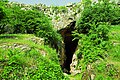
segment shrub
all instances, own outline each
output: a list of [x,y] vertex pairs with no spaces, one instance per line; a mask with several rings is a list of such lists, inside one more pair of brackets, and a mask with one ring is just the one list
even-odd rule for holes
[[[49,56],[53,57],[52,56],[54,55],[54,58],[57,58],[57,61],[42,55],[41,55],[37,49],[32,49],[28,51],[24,52],[19,49],[14,50],[8,49],[10,50],[6,50],[0,49],[0,79],[7,79],[12,80],[10,79],[14,80],[19,79],[30,80],[35,79],[35,80],[39,79],[44,80],[57,80],[55,79],[60,80],[64,80],[62,79],[66,80],[66,79],[63,74],[59,64],[58,61],[57,55],[55,54]],[[52,50],[53,54],[54,53],[56,52]],[[48,49],[47,47],[46,49]],[[47,54],[49,54],[48,52]]]
[[91,28],[92,28],[91,24],[96,24],[100,22],[106,22],[110,24],[118,24],[120,23],[119,20],[120,22],[120,17],[119,12],[120,14],[120,10],[119,6],[113,3],[108,2],[110,1],[105,0],[101,0],[100,2],[92,4],[86,7],[85,8],[82,13],[80,18],[78,19],[77,24],[78,29],[80,33],[88,33]]
[[3,9],[5,9],[1,6],[5,5],[5,2],[1,1],[0,2],[0,22],[2,18],[3,19],[5,17],[5,13]]
[[3,6],[3,7],[7,8],[4,10],[6,14],[6,18],[1,21],[0,24],[0,29],[3,31],[0,31],[0,34],[5,33],[22,33],[35,34],[36,36],[44,38],[45,42],[47,43],[45,44],[49,44],[53,47],[59,47],[60,43],[59,45],[61,38],[61,37],[57,32],[57,31],[53,29],[52,23],[50,19],[49,20],[48,16],[37,10],[33,8],[32,10],[32,8],[27,10],[25,8],[20,6],[15,3],[11,4],[7,4]]
[[5,13],[4,13],[2,8],[0,8],[0,22],[2,18],[3,19],[5,15]]
[[83,62],[81,63],[89,64],[87,63],[91,63],[99,59],[100,58],[104,58],[106,52],[108,47],[108,35],[109,29],[108,31],[109,26],[106,24],[102,23],[102,24],[97,25],[99,26],[94,25],[91,27],[95,27],[91,29],[88,34],[78,34],[76,33],[73,35],[78,36],[79,40],[80,38],[78,46],[80,46],[80,51],[79,49],[77,53],[78,59],[81,59],[81,54],[83,58]]
[[118,71],[113,64],[109,64],[103,61],[96,63],[93,65],[95,70],[94,71],[96,72],[94,72],[96,75],[95,80],[100,80],[102,77],[103,79],[102,80],[112,80],[117,78],[115,77],[119,75]]
[[80,39],[78,44],[79,48],[77,52],[76,53],[79,61],[78,66],[79,67],[81,67],[82,74],[80,75],[84,75],[84,71],[86,71],[88,65],[95,62],[95,61],[103,59],[106,57],[109,43],[108,41],[109,39],[108,34],[110,27],[112,17],[116,17],[117,19],[116,15],[112,15],[114,14],[113,12],[114,10],[113,5],[115,4],[110,3],[105,0],[101,0],[100,2],[92,4],[90,3],[92,5],[88,5],[83,8],[85,8],[81,14],[81,16],[78,20],[76,25],[77,27],[77,32],[74,32],[74,37],[75,35],[77,39]]

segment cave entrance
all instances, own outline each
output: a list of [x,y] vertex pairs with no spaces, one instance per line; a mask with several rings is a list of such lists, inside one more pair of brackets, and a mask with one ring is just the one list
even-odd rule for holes
[[64,44],[64,53],[63,53],[65,56],[66,57],[61,59],[64,59],[63,62],[62,66],[61,64],[63,71],[63,72],[68,73],[70,73],[70,65],[72,62],[73,55],[75,52],[78,44],[78,40],[76,39],[77,40],[73,40],[74,38],[74,36],[72,36],[72,31],[76,30],[75,29],[75,23],[77,22],[73,21],[75,22],[71,22],[68,26],[69,27],[60,30],[59,33],[62,35]]

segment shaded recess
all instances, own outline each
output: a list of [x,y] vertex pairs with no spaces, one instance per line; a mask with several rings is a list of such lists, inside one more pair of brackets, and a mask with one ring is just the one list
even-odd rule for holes
[[69,73],[70,73],[70,64],[72,63],[72,59],[73,55],[76,50],[78,43],[78,39],[74,40],[73,41],[74,37],[73,35],[72,37],[72,31],[76,30],[75,29],[75,25],[76,21],[71,22],[68,26],[68,27],[65,28],[60,30],[59,32],[62,36],[64,44],[64,53],[61,53],[65,55],[65,58],[61,58],[65,60],[64,61],[62,65],[61,65],[64,72]]

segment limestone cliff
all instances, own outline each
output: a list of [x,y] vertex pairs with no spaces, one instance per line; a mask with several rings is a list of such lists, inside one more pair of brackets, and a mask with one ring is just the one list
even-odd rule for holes
[[49,16],[52,20],[53,25],[55,29],[59,30],[66,27],[66,26],[75,20],[80,16],[80,13],[82,9],[81,8],[81,3],[71,3],[69,4],[68,4],[64,6],[47,6],[42,4],[38,4],[34,6],[36,8],[41,11],[42,11]]

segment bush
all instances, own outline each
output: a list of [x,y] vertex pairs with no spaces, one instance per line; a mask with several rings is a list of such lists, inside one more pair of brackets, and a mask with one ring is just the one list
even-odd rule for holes
[[81,59],[81,54],[83,58],[83,59],[81,63],[85,63],[86,64],[94,62],[99,59],[101,58],[104,59],[104,56],[107,54],[105,54],[107,50],[108,46],[108,35],[109,29],[108,31],[109,26],[107,24],[103,23],[99,24],[98,26],[94,25],[91,27],[95,27],[91,29],[88,34],[78,34],[76,33],[73,35],[78,36],[79,40],[80,39],[78,44],[80,48],[77,53],[78,59]]
[[2,8],[0,8],[0,22],[2,18],[3,19],[5,15],[5,13],[4,13]]
[[94,28],[90,25],[93,24],[98,24],[100,22],[106,22],[110,24],[118,24],[120,23],[119,20],[120,22],[120,17],[119,12],[120,14],[120,10],[119,6],[113,3],[108,2],[110,1],[105,0],[101,0],[100,2],[92,4],[87,7],[86,6],[82,13],[80,18],[78,19],[77,23],[77,27],[79,31],[79,33],[88,33],[91,28]]
[[[44,80],[64,80],[62,79],[66,80],[66,79],[63,74],[59,64],[58,61],[57,55],[55,54],[49,56],[53,57],[52,56],[57,59],[57,61],[42,55],[41,55],[37,49],[32,49],[28,51],[24,52],[18,49],[14,50],[6,50],[0,49],[0,79],[14,80],[18,79],[29,80],[35,79],[35,80],[39,79]],[[53,54],[54,53],[56,52],[52,50]],[[48,49],[47,47],[46,49]],[[49,54],[48,52],[47,54]]]
[[108,39],[109,41],[108,33],[110,28],[111,20],[113,16],[115,17],[117,16],[113,15],[114,8],[112,8],[114,4],[108,2],[104,0],[101,0],[100,2],[85,6],[85,8],[81,14],[81,16],[78,20],[76,25],[77,27],[77,32],[74,32],[74,36],[79,36],[75,38],[80,39],[78,44],[79,48],[77,52],[76,53],[79,61],[78,66],[79,67],[81,67],[82,74],[80,75],[84,75],[84,71],[86,71],[88,65],[95,62],[95,61],[100,60],[105,58],[107,54],[109,44]]
[[61,39],[61,37],[57,32],[57,31],[53,29],[52,23],[50,19],[49,20],[48,16],[37,10],[33,8],[32,10],[32,8],[27,10],[25,7],[22,7],[18,5],[15,3],[11,4],[7,4],[3,6],[3,7],[7,8],[4,10],[6,14],[6,18],[1,21],[0,24],[0,34],[5,33],[15,33],[15,34],[19,33],[23,33],[34,34],[39,37],[41,37],[45,39],[46,44],[50,44],[53,47],[57,47],[61,44],[59,44]]
[[3,19],[5,17],[5,13],[2,6],[2,5],[6,4],[4,2],[0,1],[0,22],[2,18]]
[[[113,64],[109,64],[103,61],[96,63],[93,65],[95,70],[94,69],[94,74],[95,72],[96,76],[95,80],[101,80],[101,78],[104,78],[102,80],[113,80],[117,78],[115,77],[119,75],[118,71]],[[99,75],[98,76],[98,74],[99,74]]]

